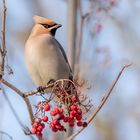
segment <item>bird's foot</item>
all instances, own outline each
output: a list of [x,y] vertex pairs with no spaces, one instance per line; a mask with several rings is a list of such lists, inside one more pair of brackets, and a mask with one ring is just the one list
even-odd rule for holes
[[38,92],[41,93],[45,93],[44,87],[43,86],[39,86],[37,89]]
[[53,79],[52,79],[48,81],[50,82],[47,83],[47,85],[52,84],[56,81]]

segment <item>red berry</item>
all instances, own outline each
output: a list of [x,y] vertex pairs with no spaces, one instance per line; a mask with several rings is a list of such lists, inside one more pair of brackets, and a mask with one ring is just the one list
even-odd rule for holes
[[42,138],[43,134],[40,132],[38,132],[37,135],[39,138]]
[[50,112],[51,116],[56,116],[58,114],[53,110]]
[[71,108],[72,111],[77,111],[77,106],[76,105],[72,105]]
[[44,129],[45,128],[45,124],[43,123],[41,123],[40,126]]
[[82,113],[81,109],[78,109],[77,112],[78,115],[82,115]]
[[49,126],[51,127],[49,128],[53,128],[51,129],[55,128],[55,127],[54,123],[51,122]]
[[60,107],[58,113],[61,114],[63,113],[63,109],[61,108]]
[[34,128],[36,128],[40,125],[36,122],[34,122],[32,126]]
[[32,134],[36,134],[37,130],[36,128],[32,128],[31,131]]
[[80,115],[76,115],[76,119],[79,120],[83,119],[82,118],[82,116]]
[[53,111],[57,113],[59,113],[59,111],[58,107],[54,107],[56,108],[53,108]]
[[44,110],[47,111],[51,110],[50,109],[50,105],[48,104],[44,106]]
[[60,123],[59,122],[57,119],[53,119],[52,123],[55,125]]
[[41,132],[43,129],[42,125],[41,127],[40,125],[37,129],[38,132]]
[[59,114],[59,120],[65,119],[63,118],[65,117],[64,114]]
[[41,121],[41,119],[40,118],[36,118],[35,121],[36,123],[40,123]]
[[88,123],[87,125],[87,122],[83,122],[83,127],[87,127]]
[[70,116],[75,117],[77,112],[75,110],[70,112]]
[[66,122],[70,121],[69,120],[69,117],[64,117],[63,121]]
[[70,122],[74,120],[74,117],[72,116],[70,116],[68,121]]
[[45,123],[46,122],[48,121],[48,117],[47,116],[43,116],[42,119]]
[[77,101],[77,99],[74,95],[71,99],[73,103],[76,103]]
[[114,6],[116,4],[116,0],[111,0],[109,1],[111,6]]
[[38,126],[37,131],[40,132],[44,129],[45,125],[42,123]]
[[65,131],[65,128],[62,124],[61,127],[59,130],[61,131]]
[[59,130],[55,127],[53,128],[52,129],[53,132],[57,132]]
[[73,121],[69,123],[70,128],[71,127],[74,127],[74,122]]
[[54,126],[59,130],[61,129],[61,124],[57,124],[57,125]]
[[59,110],[56,106],[55,109],[54,107],[52,111],[51,109],[51,116],[56,116],[59,112]]
[[83,124],[81,121],[78,121],[77,123],[77,127],[78,125],[79,127],[84,125]]

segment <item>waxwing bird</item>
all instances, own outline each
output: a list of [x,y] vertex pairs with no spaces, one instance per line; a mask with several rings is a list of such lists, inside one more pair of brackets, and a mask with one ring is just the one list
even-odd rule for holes
[[34,16],[34,20],[35,24],[27,41],[25,47],[25,60],[28,72],[32,79],[34,83],[38,86],[45,86],[51,82],[49,81],[55,81],[59,79],[71,79],[71,81],[73,77],[72,75],[72,71],[67,58],[65,52],[63,48],[60,44],[55,38],[55,34],[57,29],[62,26],[59,24],[58,24],[52,20],[47,19],[43,17],[38,16]]

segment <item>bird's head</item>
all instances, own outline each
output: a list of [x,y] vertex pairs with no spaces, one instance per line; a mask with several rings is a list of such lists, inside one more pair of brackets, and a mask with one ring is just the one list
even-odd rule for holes
[[44,34],[42,33],[51,34],[53,36],[55,36],[56,30],[62,26],[61,24],[58,24],[52,20],[44,18],[45,17],[38,16],[34,16],[33,18],[36,25],[34,27],[33,32],[36,34]]

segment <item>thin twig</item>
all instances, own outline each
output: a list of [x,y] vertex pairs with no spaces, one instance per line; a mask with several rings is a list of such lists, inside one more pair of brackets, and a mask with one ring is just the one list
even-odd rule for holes
[[[104,97],[99,105],[95,111],[92,115],[88,120],[87,123],[89,124],[92,120],[93,122],[93,120],[96,116],[97,114],[103,106],[111,94],[113,89],[114,89],[114,88],[120,77],[125,69],[126,68],[130,66],[131,64],[127,65],[124,65],[118,75],[115,80],[112,84],[108,92],[105,97]],[[78,135],[81,131],[85,129],[85,127],[83,127],[78,130],[76,132],[66,139],[67,140],[71,140]]]
[[[40,91],[36,90],[31,90],[33,91],[29,91],[22,94],[22,97],[26,98],[26,97],[34,95],[38,93]],[[44,90],[50,88],[54,86],[54,83],[52,83],[44,87],[41,88]],[[43,94],[44,94],[44,93],[43,92]]]
[[76,80],[80,79],[79,78],[79,72],[80,66],[79,62],[80,64],[80,59],[82,47],[82,41],[83,35],[84,23],[87,18],[90,14],[91,13],[85,13],[87,14],[83,15],[82,8],[82,4],[81,0],[78,0],[79,9],[80,17],[80,23],[78,27],[79,27],[79,28],[77,32],[77,40],[76,44],[77,42],[76,47],[76,61],[74,73],[76,75],[74,75]]
[[2,31],[2,44],[1,48],[2,58],[1,73],[0,72],[1,78],[4,73],[4,66],[5,62],[6,50],[6,43],[5,34],[6,20],[6,9],[7,11],[6,4],[6,0],[3,0],[2,16],[2,28],[1,33]]
[[2,59],[2,61],[0,65],[0,82],[2,83],[13,90],[21,97],[22,97],[22,98],[25,102],[28,109],[29,114],[31,122],[33,123],[33,113],[32,108],[30,102],[28,98],[23,98],[22,94],[23,94],[20,90],[15,87],[15,86],[8,82],[3,79],[2,78],[4,74],[5,62],[5,57],[7,52],[6,47],[6,10],[7,12],[6,4],[6,0],[2,0],[2,5],[3,3],[2,8],[2,28],[1,30],[2,38],[0,50],[0,57],[1,57],[0,59]]
[[[75,88],[76,86],[76,84],[72,81],[68,79],[62,79],[58,80],[53,83],[51,83],[46,86],[42,87],[43,91],[44,90],[51,88],[52,88],[51,93],[53,93],[53,89],[54,90],[56,85],[60,82],[66,82],[64,81],[69,82],[67,81],[71,82],[71,85],[72,83]],[[36,94],[40,91],[37,90],[31,90],[33,91],[29,91],[22,94],[22,97],[26,98],[26,97],[35,95]],[[45,93],[41,93],[39,94],[43,94]]]
[[23,92],[20,91],[20,90],[10,83],[3,79],[1,79],[1,83],[2,83],[14,91],[21,97],[22,97],[22,98],[25,102],[28,109],[29,114],[31,122],[33,123],[33,114],[32,107],[28,98],[24,98],[23,96]]
[[9,99],[7,94],[4,88],[2,86],[2,92],[4,96],[4,97],[8,104],[10,108],[18,123],[21,127],[21,128],[25,129],[25,127],[21,120],[20,119],[20,118],[16,112],[10,100]]
[[[2,86],[2,90],[4,97],[8,104],[10,108],[18,123],[24,131],[29,131],[27,127],[23,124],[20,118],[16,112],[15,109],[12,104],[9,98],[8,97],[8,96],[4,88]],[[30,135],[31,140],[34,140],[34,138]]]
[[80,21],[79,28],[77,32],[77,40],[76,44],[77,42],[76,47],[76,61],[74,73],[75,75],[75,79],[78,79],[79,77],[79,64],[81,52],[82,45],[83,31],[84,25],[83,27],[84,23],[84,20],[82,12],[81,0],[78,0],[79,7],[80,17]]
[[10,136],[7,132],[1,131],[0,130],[0,134],[6,135],[10,140],[13,140],[12,136]]

